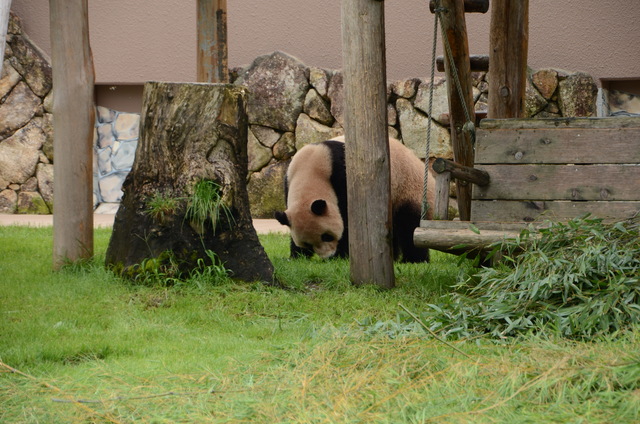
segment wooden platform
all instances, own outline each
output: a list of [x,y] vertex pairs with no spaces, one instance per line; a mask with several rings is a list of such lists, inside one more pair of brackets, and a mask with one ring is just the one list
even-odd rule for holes
[[490,178],[489,184],[482,187],[474,185],[472,193],[471,218],[475,223],[442,221],[423,221],[414,236],[415,245],[442,250],[451,250],[452,245],[466,243],[475,248],[490,244],[506,236],[512,236],[527,224],[549,220],[566,220],[588,213],[610,221],[627,219],[640,212],[640,118],[630,117],[610,118],[527,119],[483,120],[477,132],[474,168],[487,172]]

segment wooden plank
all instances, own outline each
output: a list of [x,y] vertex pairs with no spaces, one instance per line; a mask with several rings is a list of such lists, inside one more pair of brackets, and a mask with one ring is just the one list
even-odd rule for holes
[[[489,55],[470,55],[470,68],[471,72],[489,72]],[[439,72],[444,72],[445,68],[443,55],[436,58],[436,67]]]
[[[475,116],[469,59],[469,51],[463,0],[441,0],[441,6],[448,11],[442,14],[442,20],[441,24],[451,49],[454,63],[449,63],[448,57],[445,63],[445,67],[447,82],[451,132],[451,138],[455,162],[468,167],[473,167],[474,160],[473,143],[469,134],[463,131],[463,127],[466,121],[464,110],[465,106],[469,114],[471,122],[475,124]],[[456,184],[458,207],[461,220],[470,220],[471,184]],[[457,71],[463,98],[461,99],[455,84],[452,72],[453,66]]]
[[482,165],[477,168],[488,172],[491,177],[492,183],[485,187],[474,186],[473,198],[479,200],[564,200],[583,201],[587,200],[599,201],[603,200],[610,201],[638,200],[640,183],[640,166],[627,165]]
[[197,0],[197,82],[222,83],[229,82],[227,36],[227,0]]
[[475,155],[477,164],[507,163],[511,164],[544,163],[558,164],[565,163],[581,164],[596,163],[633,163],[640,164],[640,127],[634,128],[535,128],[513,129],[478,129]]
[[523,116],[527,76],[528,30],[529,0],[492,0],[490,32],[490,57],[491,71],[487,75],[489,87],[488,98],[488,117],[493,118],[514,118]]
[[93,254],[93,175],[92,171],[93,157],[93,140],[95,120],[95,109],[93,101],[94,79],[94,71],[89,39],[88,14],[88,0],[50,0],[50,20],[52,51],[53,85],[55,89],[53,100],[54,152],[56,159],[54,163],[54,186],[55,200],[53,222],[53,264],[56,269],[68,262],[91,258]]
[[392,251],[389,149],[387,131],[386,71],[384,17],[384,2],[367,0],[342,0],[342,36],[345,106],[345,130],[346,140],[345,151],[347,167],[350,268],[351,281],[357,285],[371,283],[387,288],[393,287],[395,282]]
[[524,221],[529,222],[545,220],[564,221],[589,213],[596,217],[611,221],[628,219],[640,211],[640,201],[631,201],[609,202],[602,201],[586,202],[558,201],[483,201],[473,200],[472,205],[473,220],[486,221],[494,220],[499,221]]
[[450,189],[451,173],[449,172],[444,172],[442,173],[436,173],[434,176],[435,181],[434,206],[433,218],[437,220],[448,220],[448,213]]
[[640,127],[640,117],[631,117],[625,116],[623,117],[610,117],[598,118],[592,117],[570,118],[538,118],[516,119],[483,119],[479,128],[488,129],[513,129],[536,128],[623,128]]
[[[483,14],[487,12],[489,8],[489,0],[464,0],[464,9],[465,13],[481,13]],[[436,2],[435,0],[430,0],[429,4],[430,12],[433,13],[435,12]]]

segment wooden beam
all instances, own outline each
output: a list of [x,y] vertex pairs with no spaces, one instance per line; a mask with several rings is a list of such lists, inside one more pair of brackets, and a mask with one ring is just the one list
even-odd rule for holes
[[[472,72],[489,72],[489,55],[470,55],[470,68]],[[445,72],[444,57],[439,55],[436,59],[436,65],[438,72]]]
[[523,117],[527,72],[528,34],[528,18],[529,0],[493,0],[491,15],[490,38],[490,55],[491,71],[488,75],[489,90],[488,95],[488,118],[514,118]]
[[448,218],[449,197],[451,176],[451,172],[443,172],[434,174],[435,184],[434,208],[433,219],[436,220],[447,220]]
[[[489,8],[489,0],[464,0],[464,9],[465,13],[481,13],[483,14],[487,12]],[[431,13],[435,13],[435,7],[436,0],[430,0],[429,6]]]
[[342,0],[342,35],[345,105],[345,120],[348,208],[348,220],[351,282],[358,285],[372,283],[385,288],[393,287],[395,283],[391,240],[392,234],[390,191],[390,168],[387,132],[386,73],[384,20],[384,2],[372,0]]
[[197,56],[197,82],[222,83],[229,82],[228,59],[227,32],[227,0],[197,0],[197,43],[198,47]]
[[0,76],[2,73],[4,58],[4,54],[6,42],[6,37],[8,28],[8,24],[10,15],[11,0],[0,0]]
[[88,14],[88,0],[50,0],[50,20],[52,52],[53,85],[55,92],[53,100],[54,150],[55,157],[54,168],[53,264],[56,269],[68,262],[90,258],[93,254],[93,140],[95,120],[95,109],[93,101],[94,81],[94,71],[89,39]]
[[[448,57],[445,63],[445,68],[447,81],[452,141],[455,162],[468,167],[473,167],[474,160],[473,143],[469,134],[463,131],[466,118],[464,111],[466,105],[471,121],[475,123],[475,118],[470,67],[469,52],[463,0],[441,0],[441,5],[445,10],[442,14],[442,26],[451,48],[454,64],[449,63]],[[457,184],[457,195],[460,219],[466,221],[470,219],[471,211],[471,184]],[[462,100],[455,85],[452,67],[456,68],[463,95]]]
[[471,167],[467,167],[443,158],[436,158],[431,168],[438,174],[450,173],[454,178],[481,186],[487,186],[490,182],[490,176],[488,172]]

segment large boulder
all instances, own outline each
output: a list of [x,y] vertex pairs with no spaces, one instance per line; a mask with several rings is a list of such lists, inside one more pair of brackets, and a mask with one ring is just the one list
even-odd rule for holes
[[[411,149],[420,158],[424,159],[426,155],[426,148],[428,121],[428,117],[416,110],[408,100],[401,98],[397,100],[396,105],[404,144]],[[452,159],[453,153],[448,130],[432,122],[431,125],[431,141],[429,151],[429,157],[442,157]]]
[[42,119],[35,119],[10,137],[0,142],[0,189],[4,189],[11,183],[21,184],[27,181],[30,177],[34,175],[39,159],[39,150],[42,146],[46,138],[41,126],[43,120]]
[[305,97],[309,88],[309,69],[302,63],[293,57],[281,52],[274,53],[256,58],[252,64],[240,74],[235,84],[246,86],[249,90],[247,112],[250,119],[250,123],[274,128],[283,131],[294,131],[297,118],[303,108]]
[[597,85],[591,76],[587,74],[578,72],[560,80],[558,90],[558,101],[563,117],[583,117],[595,116],[597,112],[597,108],[596,104],[597,98]]

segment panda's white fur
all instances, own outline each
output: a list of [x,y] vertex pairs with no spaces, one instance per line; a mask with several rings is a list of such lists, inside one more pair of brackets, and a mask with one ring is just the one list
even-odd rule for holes
[[[348,252],[346,200],[346,182],[344,166],[344,137],[338,137],[330,141],[311,144],[300,149],[293,158],[288,169],[285,184],[287,207],[286,211],[276,213],[276,217],[282,224],[290,226],[292,241],[291,250],[292,256],[317,254],[321,257],[346,256]],[[397,140],[390,138],[391,196],[394,232],[394,247],[396,258],[401,250],[404,261],[415,262],[428,260],[427,249],[419,249],[413,246],[412,233],[419,224],[424,170],[424,164],[412,151]],[[433,204],[433,178],[430,178],[429,203]]]

